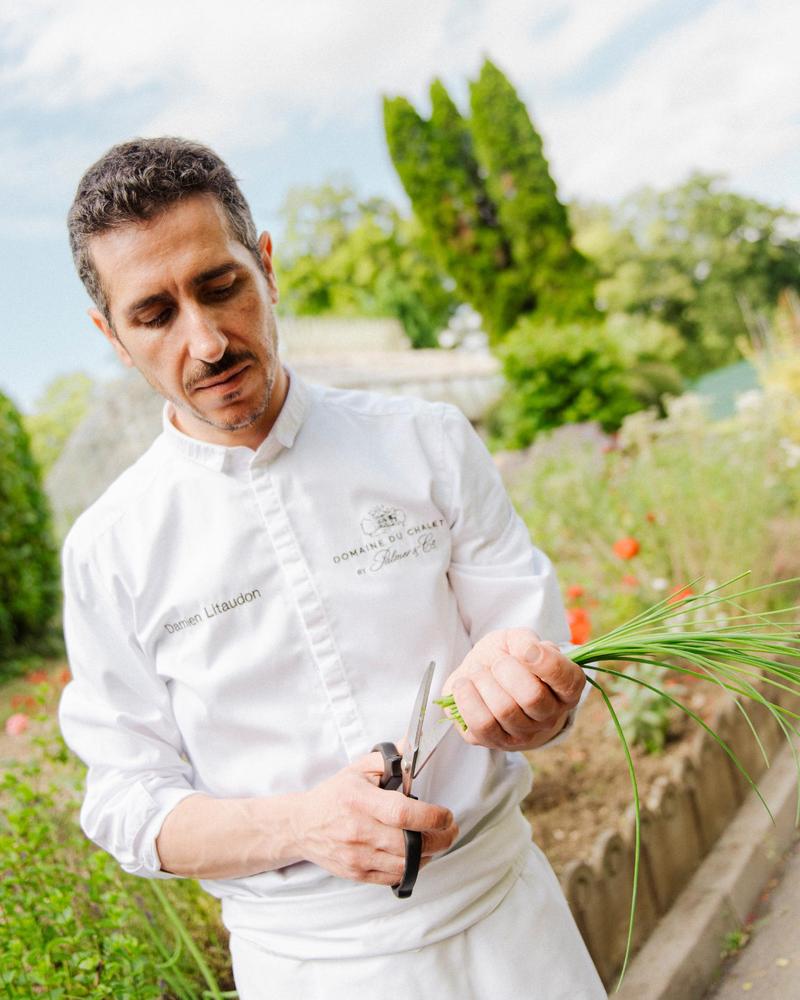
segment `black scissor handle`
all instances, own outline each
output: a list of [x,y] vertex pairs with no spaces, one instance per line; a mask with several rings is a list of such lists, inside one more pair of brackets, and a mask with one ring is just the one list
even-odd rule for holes
[[[391,887],[397,898],[407,898],[411,896],[419,872],[422,850],[422,833],[414,830],[403,830],[405,845],[405,866],[400,882]],[[402,785],[402,756],[393,742],[383,742],[373,746],[373,751],[378,751],[382,754],[384,769],[379,785],[380,789],[397,790]],[[416,796],[410,795],[410,798],[416,799]]]

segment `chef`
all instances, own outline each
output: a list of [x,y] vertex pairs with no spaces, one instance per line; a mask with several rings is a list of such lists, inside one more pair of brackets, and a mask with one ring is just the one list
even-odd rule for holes
[[[564,733],[585,690],[585,675],[562,651],[569,646],[564,613],[550,562],[531,543],[482,444],[460,411],[447,405],[311,386],[279,363],[274,308],[278,298],[269,234],[257,235],[248,205],[227,166],[204,145],[173,138],[128,141],[112,148],[83,176],[68,217],[72,257],[94,304],[89,315],[126,365],[136,368],[165,400],[162,434],[75,524],[64,545],[65,635],[74,678],[64,692],[59,717],[67,743],[89,766],[81,822],[88,837],[114,855],[126,871],[149,878],[192,877],[221,900],[241,1000],[383,998],[592,1000],[606,996],[551,870],[518,809],[531,780],[522,751],[542,746]],[[422,672],[430,660],[437,662],[436,689],[453,694],[468,728],[447,738],[415,786],[418,802],[377,786],[383,764],[372,745],[401,738]],[[422,832],[423,868],[411,899],[399,900],[389,891],[404,869],[404,828]]]

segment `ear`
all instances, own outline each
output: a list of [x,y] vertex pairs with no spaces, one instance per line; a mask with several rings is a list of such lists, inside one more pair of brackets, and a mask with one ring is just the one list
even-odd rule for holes
[[134,363],[127,350],[117,336],[103,315],[95,308],[89,308],[88,314],[93,323],[97,327],[110,343],[114,349],[122,363],[127,367],[134,367]]
[[258,242],[262,263],[264,267],[270,292],[270,298],[273,305],[278,303],[279,294],[272,261],[272,242],[270,233],[267,231],[263,231],[260,236]]

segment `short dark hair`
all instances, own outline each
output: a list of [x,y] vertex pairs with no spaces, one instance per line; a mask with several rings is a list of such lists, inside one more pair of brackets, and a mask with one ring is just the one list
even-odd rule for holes
[[111,320],[108,301],[90,252],[89,243],[93,236],[130,223],[148,220],[186,196],[209,193],[218,199],[225,213],[233,236],[251,252],[262,268],[257,233],[250,208],[229,168],[217,154],[203,144],[176,137],[138,138],[114,146],[86,171],[80,182],[68,215],[68,227],[71,251],[78,274],[93,301],[110,324]]

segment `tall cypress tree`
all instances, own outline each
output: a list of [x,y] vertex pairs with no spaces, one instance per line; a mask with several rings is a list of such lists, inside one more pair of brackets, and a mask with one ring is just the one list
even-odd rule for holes
[[594,316],[593,281],[589,262],[575,249],[566,210],[560,201],[544,155],[542,141],[514,87],[500,70],[487,58],[476,81],[470,84],[471,130],[477,155],[481,163],[488,193],[497,207],[498,218],[510,245],[515,269],[520,273],[520,281],[534,293],[536,309],[542,314],[562,321]]
[[510,250],[498,224],[496,209],[486,190],[472,146],[472,138],[467,124],[441,82],[435,79],[430,88],[432,111],[430,120],[425,121],[405,98],[386,99],[384,103],[386,134],[391,156],[439,264],[454,279],[462,297],[480,309],[491,332],[501,333],[507,318],[496,316],[495,289],[498,273],[507,269],[510,259]]
[[572,245],[569,225],[542,152],[542,143],[513,87],[496,67],[487,61],[477,82],[471,88],[472,118],[465,121],[441,82],[435,80],[431,87],[432,117],[426,122],[404,97],[384,100],[384,119],[389,152],[417,216],[428,236],[441,266],[454,279],[460,295],[480,312],[493,343],[499,341],[521,315],[538,311],[559,319],[592,314],[592,284],[587,263]]

